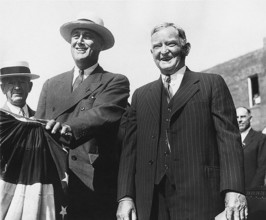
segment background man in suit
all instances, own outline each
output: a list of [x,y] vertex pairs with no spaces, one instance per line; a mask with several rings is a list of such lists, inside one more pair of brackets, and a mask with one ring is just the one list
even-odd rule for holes
[[[36,117],[50,120],[45,127],[53,133],[59,133],[64,137],[71,135],[70,141],[69,164],[70,169],[69,180],[70,204],[66,211],[70,219],[95,219],[99,220],[104,219],[115,219],[115,214],[117,205],[116,201],[117,177],[119,159],[117,153],[116,145],[117,139],[117,133],[121,117],[127,104],[127,99],[129,95],[129,84],[128,80],[124,75],[111,73],[103,70],[98,63],[99,54],[103,50],[111,48],[114,44],[114,38],[112,34],[108,29],[104,27],[103,20],[96,15],[91,13],[81,14],[75,21],[69,22],[61,26],[60,30],[61,34],[66,41],[70,43],[72,56],[75,62],[75,66],[73,70],[64,73],[47,80],[44,85],[39,100]],[[80,81],[78,87],[76,81]]]
[[260,132],[256,131],[251,128],[251,118],[252,120],[251,112],[248,108],[244,107],[238,107],[236,110],[239,129],[241,134],[242,144],[244,151],[244,157],[245,179],[245,187],[248,188],[260,186],[264,186],[264,181],[266,170],[266,135],[264,135]]
[[191,45],[187,42],[185,32],[172,23],[163,23],[152,30],[151,37],[151,50],[155,63],[162,73],[159,79],[137,89],[133,94],[131,106],[127,113],[126,131],[121,156],[118,183],[118,198],[119,204],[117,212],[117,219],[124,219],[155,220],[174,220],[210,220],[224,210],[228,219],[245,219],[247,214],[246,199],[243,194],[244,190],[243,152],[241,145],[233,101],[226,85],[221,76],[214,74],[196,73],[189,70],[185,65],[185,58],[188,54]]
[[31,80],[39,78],[39,75],[31,74],[28,62],[24,61],[7,61],[2,64],[0,72],[1,72],[0,78],[2,91],[6,96],[7,99],[5,103],[2,107],[2,109],[6,110],[11,112],[22,116],[29,117],[34,116],[35,112],[26,104],[27,97],[32,88],[33,84]]

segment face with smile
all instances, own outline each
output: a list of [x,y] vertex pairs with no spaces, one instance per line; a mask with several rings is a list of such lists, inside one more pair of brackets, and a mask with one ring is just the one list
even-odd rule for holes
[[165,75],[169,75],[173,74],[179,69],[185,65],[185,57],[181,56],[182,52],[182,46],[178,31],[178,30],[173,27],[169,26],[161,29],[154,33],[151,37],[151,52],[153,56],[153,58],[158,68],[160,69],[161,73]]
[[7,97],[7,101],[13,105],[18,107],[22,107],[26,104],[26,100],[29,92],[31,91],[32,87],[32,82],[31,82],[29,77],[19,76],[9,77],[3,79],[2,81],[1,88],[3,92],[6,96]]
[[74,29],[71,35],[71,50],[72,56],[75,62],[79,68],[84,69],[85,69],[93,65],[98,62],[98,60],[99,54],[102,48],[102,42],[100,37],[95,32],[85,29]]

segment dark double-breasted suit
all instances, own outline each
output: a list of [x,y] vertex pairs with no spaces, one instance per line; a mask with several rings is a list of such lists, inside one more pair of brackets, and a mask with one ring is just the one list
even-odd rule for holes
[[[193,72],[187,69],[179,89],[172,99],[173,104],[168,121],[167,133],[170,145],[171,172],[176,190],[175,201],[175,211],[171,215],[171,219],[180,220],[211,220],[224,209],[224,201],[223,192],[230,190],[240,192],[244,191],[243,153],[236,118],[234,106],[230,93],[222,77],[218,75]],[[132,103],[127,113],[127,120],[120,165],[118,184],[118,199],[128,196],[134,199],[139,220],[148,220],[150,216],[155,181],[158,151],[158,145],[160,130],[160,117],[162,86],[161,78],[140,88],[135,91],[132,98]]]
[[243,142],[244,157],[245,177],[245,184],[246,188],[250,188],[254,187],[263,186],[264,184],[264,180],[266,173],[266,135],[265,135],[260,132],[256,131],[251,128],[248,133]]
[[[94,195],[98,195],[103,202],[107,196],[111,200],[116,194],[117,175],[119,159],[118,158],[116,142],[117,133],[121,117],[127,104],[127,99],[129,95],[129,84],[128,80],[125,76],[104,71],[99,65],[83,82],[73,93],[72,90],[73,70],[56,76],[46,81],[43,87],[40,97],[35,117],[43,119],[54,119],[71,127],[73,135],[73,139],[70,145],[69,160],[69,167],[71,171],[90,191],[94,192]],[[72,189],[77,190],[73,194],[79,193],[81,197],[86,195],[79,186],[72,186]],[[91,203],[96,204],[95,197],[85,199],[92,199]],[[85,206],[89,204],[82,204],[82,199],[76,202]],[[72,183],[70,178],[70,189]]]

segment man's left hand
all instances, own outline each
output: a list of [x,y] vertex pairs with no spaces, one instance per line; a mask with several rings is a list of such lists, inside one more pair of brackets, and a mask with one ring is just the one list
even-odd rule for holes
[[247,201],[245,196],[239,193],[233,192],[227,192],[225,196],[225,203],[226,219],[229,220],[245,220],[247,219],[248,211],[247,205]]

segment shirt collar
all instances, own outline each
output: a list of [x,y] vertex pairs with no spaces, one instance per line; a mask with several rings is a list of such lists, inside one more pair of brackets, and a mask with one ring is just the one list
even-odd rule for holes
[[[86,69],[84,69],[84,79],[86,79],[97,67],[99,65],[98,62],[97,63],[90,67]],[[73,82],[73,84],[76,78],[79,74],[79,70],[81,70],[75,65],[74,69],[74,73]]]
[[250,126],[248,129],[242,132],[241,133],[241,137],[243,143],[245,139],[249,132],[251,128]]
[[[13,105],[9,102],[6,102],[6,104],[12,113],[16,114],[21,115],[20,112],[21,108]],[[28,110],[26,103],[22,108],[24,111],[26,117],[29,117],[29,113]]]
[[[170,74],[171,79],[171,83],[169,84],[175,83],[176,80],[181,78],[182,79],[184,74],[186,70],[186,66],[183,66],[183,67],[178,70],[178,71],[171,75]],[[166,75],[162,74],[161,74],[162,78],[163,83],[164,82],[166,77],[167,77]]]

